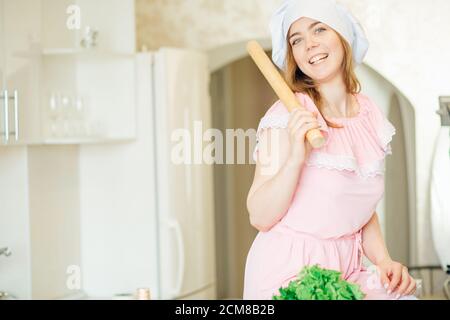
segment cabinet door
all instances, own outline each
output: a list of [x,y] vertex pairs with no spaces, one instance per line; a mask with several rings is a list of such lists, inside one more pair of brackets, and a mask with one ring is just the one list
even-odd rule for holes
[[[2,145],[28,144],[39,140],[40,133],[39,90],[40,48],[40,16],[41,8],[39,0],[0,0],[2,4],[3,40],[3,63],[4,81],[1,105],[1,137]],[[8,94],[8,99],[4,98],[6,89]]]
[[[4,89],[5,89],[4,84],[4,36],[3,23],[0,23],[0,96]],[[3,17],[3,10],[4,12],[3,5],[3,0],[0,0],[0,21],[2,21]],[[1,107],[1,102],[0,105]]]
[[108,141],[134,139],[136,135],[136,99],[135,95],[136,85],[136,59],[135,55],[118,57],[104,55],[103,58],[97,57],[92,58],[88,57],[82,57],[77,60],[76,71],[76,90],[80,97],[84,97],[86,113],[84,120],[89,130],[89,137],[97,141]]
[[11,295],[21,299],[31,299],[31,270],[29,224],[28,195],[28,175],[27,152],[26,147],[17,147],[15,148],[0,148],[0,244],[0,248],[7,247],[11,250],[11,255],[7,257],[3,255],[0,256],[0,291],[4,291]]

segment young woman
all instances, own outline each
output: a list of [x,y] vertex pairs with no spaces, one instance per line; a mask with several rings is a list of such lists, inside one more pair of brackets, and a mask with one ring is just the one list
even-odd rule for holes
[[[367,299],[416,299],[413,295],[416,285],[405,266],[391,258],[384,243],[377,214],[375,209],[384,192],[384,157],[391,152],[390,142],[396,130],[375,103],[368,97],[360,93],[360,84],[354,73],[355,65],[361,63],[368,49],[368,43],[363,30],[351,13],[333,0],[289,0],[284,2],[271,18],[271,27],[274,61],[284,73],[285,78],[306,110],[290,112],[279,100],[270,108],[260,122],[257,133],[257,144],[254,155],[256,166],[254,180],[248,195],[247,204],[251,224],[260,231],[254,241],[247,257],[244,284],[244,299],[269,299],[292,280],[305,265],[319,264],[322,268],[340,270],[344,279],[359,284]],[[313,150],[305,137],[308,130],[320,129],[326,140],[325,146]],[[363,254],[376,266],[377,272],[366,269],[362,263]]]

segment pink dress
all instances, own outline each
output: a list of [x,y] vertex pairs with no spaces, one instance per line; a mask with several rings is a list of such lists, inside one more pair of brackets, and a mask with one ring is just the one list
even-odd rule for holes
[[[362,227],[370,220],[384,192],[384,157],[391,152],[390,143],[395,132],[395,128],[385,117],[381,110],[365,95],[357,93],[356,97],[361,109],[354,118],[328,118],[335,123],[344,124],[344,128],[329,128],[319,112],[318,121],[327,143],[320,148],[312,150],[303,167],[291,205],[281,220],[276,223],[269,231],[258,233],[249,251],[246,262],[243,299],[271,299],[273,294],[279,294],[278,289],[287,286],[290,281],[296,278],[303,266],[317,264],[324,268],[340,270],[344,279],[359,284],[367,299],[394,299],[382,286],[377,273],[366,268],[362,263]],[[267,112],[259,124],[257,135],[265,128],[286,128],[290,114],[281,101],[277,101]],[[319,111],[313,101],[305,94],[297,93],[298,100],[310,111]],[[258,144],[254,152],[254,161],[258,155]],[[403,299],[414,299],[412,295]]]

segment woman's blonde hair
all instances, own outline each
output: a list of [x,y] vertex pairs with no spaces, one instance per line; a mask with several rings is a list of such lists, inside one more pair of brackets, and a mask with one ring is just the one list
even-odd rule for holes
[[[287,39],[287,46],[288,48],[286,56],[286,70],[284,73],[284,77],[288,85],[294,92],[298,92],[306,94],[312,99],[322,116],[323,100],[318,90],[318,86],[312,79],[302,72],[295,61],[291,45]],[[342,44],[344,51],[344,57],[342,65],[344,83],[346,87],[347,93],[354,94],[361,92],[361,86],[354,71],[354,65],[352,57],[352,50],[348,43],[340,34],[336,32]],[[335,128],[342,128],[342,126],[331,122],[324,118],[328,126]]]

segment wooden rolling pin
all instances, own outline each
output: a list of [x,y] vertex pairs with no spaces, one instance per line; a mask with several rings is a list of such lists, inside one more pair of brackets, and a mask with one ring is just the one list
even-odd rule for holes
[[[252,40],[247,43],[247,50],[251,57],[284,105],[288,108],[289,112],[291,112],[296,108],[305,109],[300,103],[295,95],[289,87],[276,68],[257,41]],[[311,129],[306,133],[306,138],[313,148],[321,148],[325,142],[325,139],[319,129]]]

